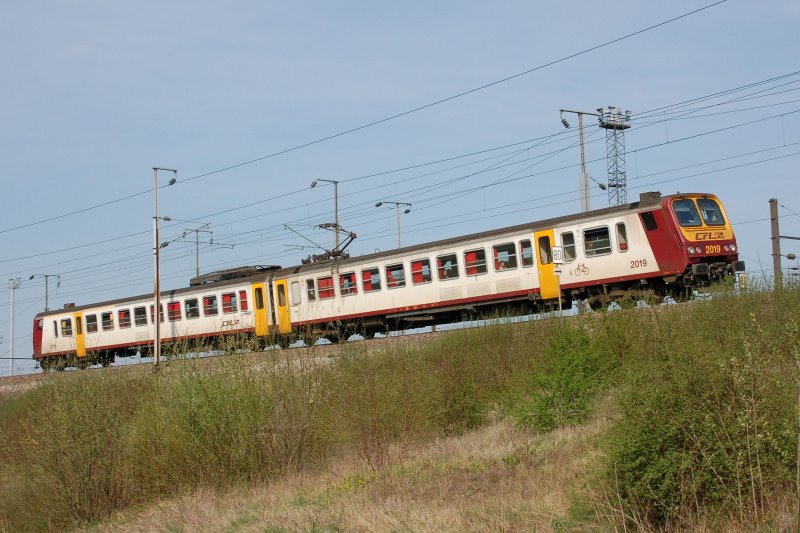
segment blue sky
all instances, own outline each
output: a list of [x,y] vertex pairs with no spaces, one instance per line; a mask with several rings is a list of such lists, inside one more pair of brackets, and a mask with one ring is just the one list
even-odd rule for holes
[[[350,248],[353,254],[392,249],[396,242],[395,213],[373,205],[380,200],[412,202],[412,213],[401,215],[404,245],[579,211],[577,119],[567,131],[559,122],[560,107],[589,111],[612,104],[633,111],[633,126],[626,134],[629,201],[645,190],[713,192],[722,198],[734,223],[743,258],[754,273],[770,270],[768,198],[781,200],[781,234],[800,235],[797,165],[800,139],[800,74],[756,84],[798,71],[800,3],[729,1],[622,41],[418,112],[277,156],[261,158],[420,107],[551,62],[706,6],[709,2],[405,2],[136,2],[5,2],[0,9],[0,183],[0,280],[21,277],[15,301],[15,373],[30,370],[32,318],[44,305],[44,279],[27,280],[33,274],[61,274],[61,287],[50,286],[50,308],[150,292],[152,285],[152,166],[178,168],[178,185],[160,191],[160,212],[177,220],[163,225],[162,241],[176,240],[163,253],[162,287],[181,288],[195,272],[194,240],[179,236],[208,222],[215,245],[202,233],[200,259],[203,272],[243,264],[294,264],[314,250],[292,248],[309,243],[281,226],[285,223],[315,242],[328,245],[333,236],[313,226],[333,220],[331,187],[307,188],[315,178],[340,180],[340,224],[360,236]],[[588,116],[586,149],[590,176],[606,181],[605,135]],[[8,357],[10,307],[7,289],[0,301],[0,357]],[[662,108],[751,84],[757,85],[677,108]],[[594,187],[593,208],[608,205],[605,193]],[[483,153],[426,166],[418,165],[479,152]],[[800,252],[791,241],[783,241],[784,252]],[[7,360],[0,359],[0,376],[9,374]],[[87,208],[131,196],[103,207]]]

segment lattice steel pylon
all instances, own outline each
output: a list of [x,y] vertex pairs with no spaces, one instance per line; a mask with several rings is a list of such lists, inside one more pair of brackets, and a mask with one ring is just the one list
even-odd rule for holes
[[608,196],[609,206],[623,205],[627,203],[627,191],[626,172],[624,131],[630,127],[630,120],[631,112],[627,110],[623,111],[612,105],[605,108],[598,108],[598,119],[600,127],[606,129],[608,186]]

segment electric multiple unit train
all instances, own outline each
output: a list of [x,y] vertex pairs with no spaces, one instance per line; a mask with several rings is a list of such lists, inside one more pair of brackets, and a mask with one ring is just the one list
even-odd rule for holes
[[[335,342],[357,332],[368,337],[380,332],[504,314],[527,314],[569,304],[575,298],[596,306],[624,297],[651,298],[685,294],[691,289],[744,270],[744,263],[738,259],[736,240],[722,204],[715,195],[697,193],[662,196],[658,193],[644,193],[637,202],[366,255],[285,267],[245,267],[199,276],[186,288],[162,292],[159,313],[162,344],[193,342],[211,347],[230,335],[247,335],[264,346],[275,343],[285,346],[301,337],[309,342],[324,336]],[[33,356],[45,369],[110,364],[118,357],[152,353],[155,315],[152,293],[139,296],[39,313],[33,322]]]

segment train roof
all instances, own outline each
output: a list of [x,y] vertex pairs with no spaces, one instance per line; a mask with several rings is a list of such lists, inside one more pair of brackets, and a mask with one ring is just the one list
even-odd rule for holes
[[[667,197],[699,194],[703,193],[687,193],[662,197],[658,192],[649,192],[640,194],[640,200],[632,203],[546,219],[455,237],[344,259],[332,260],[286,267],[269,266],[262,269],[250,270],[254,273],[236,278],[223,276],[219,280],[161,292],[163,298],[167,299],[184,294],[191,294],[206,289],[210,291],[247,282],[263,280],[269,276],[275,277],[306,272],[310,273],[330,270],[336,266],[383,260],[390,257],[407,255],[416,251],[453,246],[465,241],[480,240],[502,235],[516,233],[525,230],[533,230],[558,226],[566,222],[577,222],[605,217],[611,215],[648,210],[661,204]],[[151,299],[152,293],[139,295],[38,313],[36,318],[106,306],[111,307],[126,303]],[[214,272],[199,277],[206,279],[213,279]],[[231,272],[238,269],[232,268],[217,272]],[[255,267],[241,267],[244,271]]]

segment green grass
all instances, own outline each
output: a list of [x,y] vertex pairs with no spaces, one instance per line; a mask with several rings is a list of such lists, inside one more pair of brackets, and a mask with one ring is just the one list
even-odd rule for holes
[[[584,494],[576,517],[554,519],[553,528],[575,527],[576,521],[589,520],[611,527],[679,528],[717,516],[730,516],[744,524],[777,524],[775,498],[793,494],[798,450],[798,401],[800,369],[800,291],[788,290],[651,309],[609,313],[449,332],[425,343],[343,345],[337,358],[323,358],[314,350],[285,350],[251,358],[234,355],[214,361],[176,360],[159,373],[106,371],[78,372],[51,377],[41,386],[0,406],[0,530],[17,531],[59,529],[100,522],[115,512],[202,488],[221,490],[279,479],[288,474],[308,472],[348,453],[360,457],[367,471],[342,480],[340,494],[352,494],[371,482],[372,474],[401,463],[408,452],[435,439],[469,432],[499,417],[510,416],[521,430],[533,434],[582,423],[598,413],[616,420],[603,440],[605,462],[587,476],[589,499]],[[498,472],[514,472],[524,457],[514,453],[503,457]],[[613,507],[614,513],[588,512]],[[302,494],[294,504],[307,504]]]

